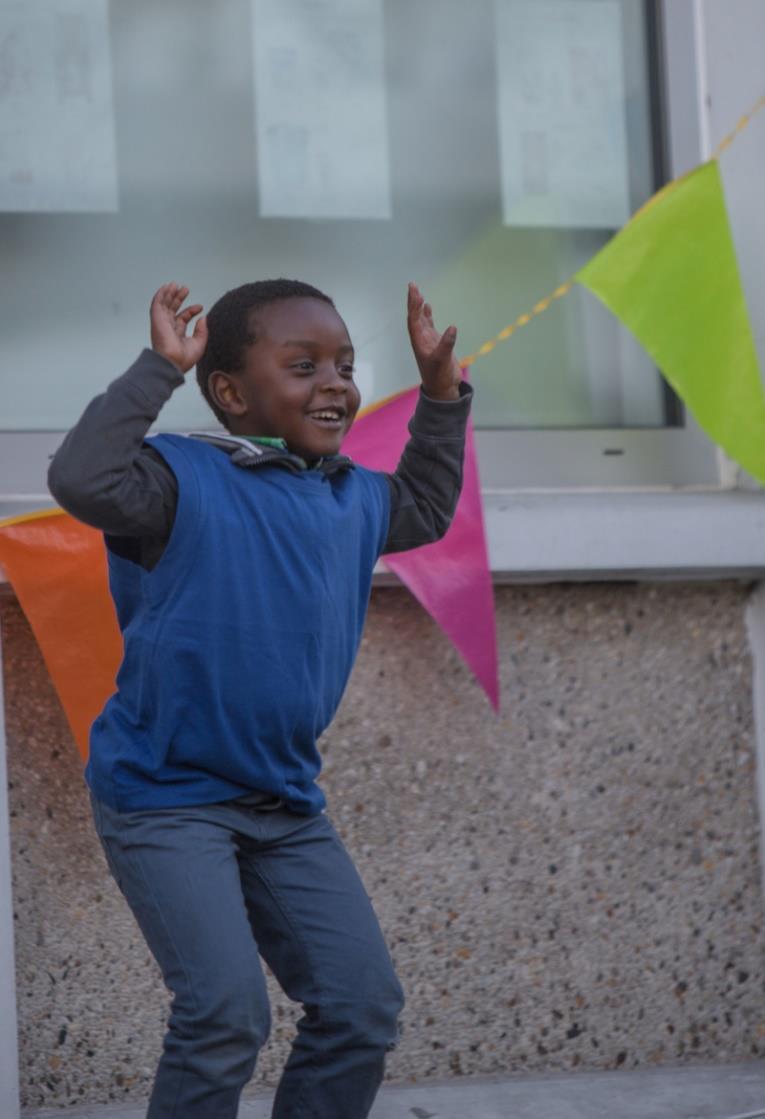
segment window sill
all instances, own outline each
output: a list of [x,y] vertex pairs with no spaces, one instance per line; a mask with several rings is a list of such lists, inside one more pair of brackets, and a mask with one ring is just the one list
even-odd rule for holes
[[[708,492],[669,491],[659,492],[490,492],[483,497],[490,562],[495,582],[559,582],[664,579],[757,579],[765,576],[765,493],[736,490]],[[374,585],[393,584],[394,578],[378,568]]]
[[[740,490],[700,492],[668,491],[533,492],[493,491],[484,495],[485,518],[491,568],[496,582],[551,582],[659,579],[765,578],[765,493]],[[0,501],[0,518],[51,506],[49,501]],[[378,565],[374,581],[376,586],[395,585],[399,581]],[[6,578],[0,566],[0,583]]]

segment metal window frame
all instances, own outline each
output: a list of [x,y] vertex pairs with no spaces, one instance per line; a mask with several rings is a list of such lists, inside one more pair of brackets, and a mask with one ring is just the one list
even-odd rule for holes
[[[487,492],[502,491],[643,488],[719,488],[721,484],[720,456],[692,418],[683,413],[681,426],[645,429],[477,430],[476,441],[483,485]],[[700,48],[699,15],[694,0],[645,0],[652,38],[659,38],[659,57],[654,60],[664,118],[664,138],[656,137],[657,144],[665,149],[662,161],[673,178],[698,163],[704,156],[703,99],[700,94],[704,58]],[[22,511],[50,504],[46,481],[47,462],[63,438],[63,432],[39,431],[0,431],[0,499],[4,511]]]
[[[608,489],[721,488],[724,470],[720,454],[680,403],[677,426],[652,429],[478,430],[476,439],[483,485],[487,491]],[[666,169],[666,178],[673,179],[694,167],[708,155],[703,100],[704,55],[701,40],[701,14],[693,0],[674,0],[655,3],[648,0],[646,7],[650,38],[658,41],[658,57],[653,57],[653,84],[658,84],[662,129],[653,129],[658,164]],[[481,374],[476,368],[476,383]]]

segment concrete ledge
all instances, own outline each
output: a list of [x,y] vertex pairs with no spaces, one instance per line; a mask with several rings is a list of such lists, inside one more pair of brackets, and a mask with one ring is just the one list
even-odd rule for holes
[[491,567],[498,579],[535,581],[655,577],[685,578],[752,577],[762,573],[765,553],[765,494],[740,490],[709,492],[672,491],[654,492],[484,493],[484,510]]
[[[497,582],[561,582],[657,579],[760,579],[765,573],[765,492],[740,489],[707,491],[677,490],[640,491],[615,489],[604,491],[484,491],[484,513],[491,570]],[[0,495],[0,519],[52,507],[52,500],[42,497],[14,499]],[[380,564],[375,573],[375,585],[399,584]],[[0,583],[6,578],[0,567]]]
[[[575,1119],[765,1119],[765,1060],[742,1064],[629,1070],[611,1072],[564,1074],[543,1077],[490,1080],[467,1079],[443,1083],[429,1083],[412,1087],[384,1087],[372,1112],[373,1119]],[[22,1119],[145,1119],[145,1105],[111,1105],[22,1111]],[[272,1096],[242,1100],[238,1119],[270,1119]]]

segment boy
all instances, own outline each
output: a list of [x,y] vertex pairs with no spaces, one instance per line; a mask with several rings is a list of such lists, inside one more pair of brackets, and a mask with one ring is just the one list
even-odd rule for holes
[[[460,491],[465,430],[471,395],[454,358],[455,328],[439,335],[417,286],[408,287],[408,328],[423,385],[406,450],[394,475],[364,470],[339,453],[359,406],[349,333],[329,297],[307,284],[280,280],[245,285],[224,295],[186,336],[202,306],[182,307],[189,290],[174,283],[160,287],[151,304],[151,349],[89,406],[50,464],[49,489],[65,510],[105,532],[112,594],[125,644],[116,690],[93,725],[87,774],[95,823],[110,867],[174,998],[146,1119],[232,1119],[270,1025],[260,954],[284,989],[305,1011],[273,1105],[274,1119],[364,1119],[383,1076],[385,1053],[394,1046],[403,997],[368,896],[323,807],[316,742],[335,714],[358,648],[377,557],[437,540],[447,529]],[[145,436],[163,405],[195,363],[201,391],[226,430],[220,434]]]

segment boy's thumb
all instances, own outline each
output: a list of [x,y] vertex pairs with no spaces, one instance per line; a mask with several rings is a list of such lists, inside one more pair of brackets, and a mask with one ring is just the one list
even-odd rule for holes
[[201,338],[207,335],[207,324],[206,317],[202,316],[197,321],[194,327],[193,336],[197,338]]
[[455,344],[457,336],[457,329],[453,326],[449,326],[444,332],[437,347],[438,355],[445,355],[450,353]]

